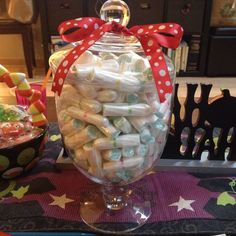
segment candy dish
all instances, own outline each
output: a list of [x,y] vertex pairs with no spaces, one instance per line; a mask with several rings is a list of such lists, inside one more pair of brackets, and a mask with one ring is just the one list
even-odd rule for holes
[[10,89],[14,88],[18,95],[23,98],[28,102],[26,106],[2,104],[0,104],[0,177],[7,179],[13,178],[25,173],[33,167],[41,157],[44,147],[45,142],[47,141],[48,123],[44,113],[46,108],[42,100],[42,95],[41,90],[34,90],[28,82],[24,73],[11,73],[4,67],[0,64],[0,82],[5,83]]
[[33,129],[37,131],[32,136],[32,130],[28,135],[31,137],[27,137],[27,141],[21,140],[20,143],[3,148],[0,148],[0,177],[7,179],[11,179],[21,175],[27,172],[35,166],[42,156],[45,144],[47,140],[48,126]]

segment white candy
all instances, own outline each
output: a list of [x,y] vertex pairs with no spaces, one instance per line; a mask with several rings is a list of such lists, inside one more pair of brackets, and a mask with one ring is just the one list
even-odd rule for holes
[[93,86],[84,84],[82,83],[78,83],[75,85],[77,89],[78,89],[80,94],[84,96],[86,98],[92,99],[96,97],[97,96],[97,92],[95,88]]
[[104,160],[111,161],[120,161],[121,157],[121,150],[119,149],[113,149],[109,150],[106,150],[102,151],[102,156]]
[[137,59],[134,63],[132,67],[132,71],[136,72],[140,72],[142,73],[149,67],[150,67],[143,58],[138,58],[140,59]]
[[62,134],[66,136],[66,135],[70,135],[75,134],[75,133],[80,131],[81,130],[85,127],[85,122],[82,121],[77,119],[73,119],[71,120],[62,126],[61,130]]
[[131,62],[132,60],[132,55],[130,54],[123,54],[119,56],[118,61],[118,62],[120,66],[120,72],[122,73],[126,71],[130,71],[132,66]]
[[[76,73],[75,71],[76,75],[77,76],[75,77],[81,81],[90,81],[94,76],[94,67],[88,66],[75,65]],[[72,80],[71,82],[72,84],[74,83],[75,85],[76,80]]]
[[118,64],[117,60],[113,59],[109,59],[107,60],[102,60],[99,62],[99,66],[102,70],[107,71],[114,72],[118,73],[119,71],[119,62]]
[[121,135],[119,136],[115,139],[104,138],[100,138],[94,141],[94,144],[97,149],[102,150],[118,148],[129,147],[134,146],[138,146],[140,143],[140,136],[137,134],[129,134],[127,135]]
[[81,98],[82,98],[78,92],[74,87],[70,85],[65,85],[67,86],[63,87],[62,93],[60,97],[56,100],[57,109],[61,110],[62,109],[67,108],[69,106],[74,105],[79,107],[80,102]]
[[91,52],[87,50],[88,51],[86,51],[81,55],[79,57],[76,61],[75,64],[88,64],[95,63],[96,61],[95,57],[94,56]]
[[68,107],[74,105],[72,106],[80,107],[80,103],[81,97],[78,95],[70,95],[68,94],[67,96],[63,96],[58,99],[56,104],[59,110],[64,109]]
[[143,163],[144,159],[141,157],[132,157],[134,158],[124,159],[121,163],[120,161],[116,162],[110,162],[104,163],[103,168],[105,172],[111,172],[116,171],[122,169],[131,169],[139,166]]
[[68,113],[66,109],[62,110],[58,113],[58,122],[60,126],[62,126],[68,122],[72,120],[72,118]]
[[112,102],[116,100],[119,96],[117,92],[114,90],[106,89],[108,90],[102,90],[98,92],[97,93],[97,97],[96,99],[101,102]]
[[115,54],[108,52],[99,52],[99,56],[104,60],[113,59],[117,60],[118,58]]
[[81,99],[80,106],[82,109],[82,110],[92,113],[99,113],[102,109],[102,105],[99,101],[91,99],[83,99],[85,98]]
[[141,84],[139,80],[134,77],[130,76],[125,76],[117,73],[104,71],[105,70],[95,69],[93,79],[92,77],[91,82],[104,88],[117,89],[115,90],[126,92],[130,92],[130,93],[134,92],[138,92],[141,88]]
[[99,137],[99,130],[94,126],[90,125],[88,126],[79,132],[72,135],[66,136],[64,137],[64,141],[68,148],[69,147],[71,149],[78,148],[91,141]]
[[98,127],[101,126],[108,126],[109,124],[109,120],[107,118],[97,114],[94,114],[83,111],[78,108],[74,106],[72,106],[68,108],[67,111],[70,116],[84,121],[89,123],[93,124]]
[[126,93],[120,92],[118,93],[118,97],[115,101],[114,99],[114,103],[123,103],[125,101]]
[[99,151],[93,147],[92,143],[88,143],[83,146],[84,156],[85,154],[88,158],[88,161],[90,165],[90,166],[99,167],[99,168],[102,167],[102,163],[101,156]]
[[101,132],[106,136],[110,138],[117,138],[117,137],[120,133],[120,131],[115,128],[110,122],[108,125],[104,126],[100,126],[98,127]]
[[113,125],[114,123],[115,127],[122,131],[122,132],[126,134],[131,133],[132,128],[128,120],[124,117],[118,117],[113,120]]
[[137,131],[141,132],[141,130],[149,124],[153,123],[159,118],[156,115],[152,114],[151,115],[142,117],[129,117],[128,119],[132,125]]
[[152,93],[156,92],[156,85],[154,81],[145,81],[147,82],[143,82],[141,86],[141,91],[147,93]]
[[84,152],[83,149],[80,148],[75,150],[74,161],[76,164],[77,165],[82,168],[88,170],[89,168],[88,164],[87,157]]
[[104,104],[103,107],[103,115],[106,116],[144,116],[148,115],[152,113],[150,106],[146,104],[136,104],[132,105],[126,104],[118,104],[113,103],[109,104]]
[[70,50],[64,50],[62,51],[58,51],[54,53],[52,53],[54,54],[50,56],[49,60],[49,64],[52,69],[53,67],[53,71],[55,72],[62,60],[63,60]]

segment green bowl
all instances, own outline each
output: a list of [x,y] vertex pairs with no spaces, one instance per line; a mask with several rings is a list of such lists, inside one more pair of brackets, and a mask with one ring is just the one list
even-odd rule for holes
[[31,169],[36,165],[38,160],[42,157],[42,155],[47,139],[48,130],[48,126],[46,126],[42,128],[44,129],[42,133],[30,140],[26,142],[21,143],[14,146],[9,147],[0,149],[0,177],[1,177],[5,179],[11,179],[16,177],[26,172]]

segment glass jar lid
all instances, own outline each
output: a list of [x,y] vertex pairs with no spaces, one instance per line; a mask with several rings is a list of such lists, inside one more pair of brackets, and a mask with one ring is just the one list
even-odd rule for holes
[[[101,39],[96,42],[90,49],[96,51],[114,52],[118,52],[123,53],[129,51],[139,52],[143,52],[142,46],[141,45],[136,37],[132,36],[126,36],[122,33],[118,34],[119,33],[110,33],[106,32],[101,38]],[[110,22],[114,21],[125,27],[126,27],[129,22],[130,18],[130,11],[128,6],[124,1],[120,0],[109,0],[105,2],[101,8],[100,13],[100,18],[105,21]]]

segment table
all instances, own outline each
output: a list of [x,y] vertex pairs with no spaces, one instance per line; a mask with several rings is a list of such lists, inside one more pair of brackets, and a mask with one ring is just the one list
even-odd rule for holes
[[[47,232],[46,235],[50,235],[49,232],[71,233],[72,236],[74,232],[93,232],[82,221],[79,216],[79,208],[80,192],[86,191],[90,188],[99,187],[98,185],[92,182],[76,170],[58,170],[55,165],[55,161],[62,147],[57,124],[50,124],[49,141],[44,152],[43,158],[33,170],[26,175],[11,181],[0,181],[0,193],[6,192],[0,201],[0,231],[11,232]],[[147,176],[133,185],[139,188],[148,188],[144,195],[152,202],[152,215],[147,224],[133,232],[129,233],[131,235],[139,235],[146,234],[151,235],[204,234],[236,233],[236,175],[227,175],[191,173],[183,172],[162,171]],[[10,186],[14,186],[7,194]]]

